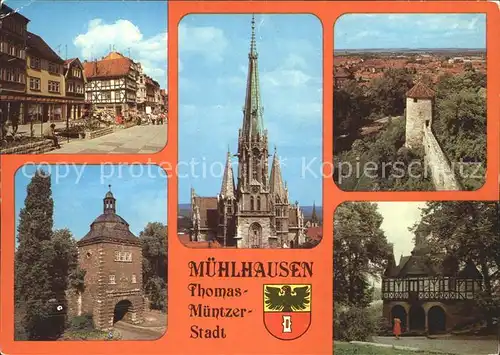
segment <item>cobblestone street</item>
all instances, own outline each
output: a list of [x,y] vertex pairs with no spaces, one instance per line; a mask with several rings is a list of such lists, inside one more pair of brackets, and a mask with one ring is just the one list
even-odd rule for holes
[[497,354],[498,351],[496,338],[492,337],[456,337],[449,336],[445,337],[438,337],[435,339],[431,339],[424,337],[403,337],[397,340],[393,337],[374,337],[373,342],[377,343],[416,348],[426,351],[437,351],[450,354],[467,355],[473,354],[476,355],[482,355]]
[[62,148],[52,151],[46,154],[139,154],[156,153],[162,150],[166,146],[167,140],[167,125],[148,125],[146,126],[136,126],[126,129],[117,130],[113,133],[97,138],[89,140],[72,140],[68,144],[64,138],[59,138]]

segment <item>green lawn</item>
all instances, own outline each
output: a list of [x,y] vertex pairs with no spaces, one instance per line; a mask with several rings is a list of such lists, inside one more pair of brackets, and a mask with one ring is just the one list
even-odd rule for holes
[[[436,355],[436,352],[415,351],[399,350],[391,348],[358,345],[338,342],[334,342],[334,355]],[[439,353],[442,355],[447,355],[445,354]]]

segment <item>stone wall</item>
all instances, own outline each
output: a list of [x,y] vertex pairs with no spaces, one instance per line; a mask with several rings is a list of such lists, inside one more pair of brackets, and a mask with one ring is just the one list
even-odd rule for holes
[[236,226],[236,243],[238,248],[251,248],[250,241],[250,226],[254,223],[258,223],[261,228],[261,233],[262,241],[261,248],[279,248],[278,240],[277,240],[276,236],[272,236],[270,221],[269,217],[265,218],[258,216],[253,217],[237,217]]
[[424,132],[423,140],[425,155],[425,160],[426,164],[430,169],[432,181],[437,191],[451,191],[461,190],[460,184],[456,176],[453,168],[434,135],[429,127],[424,126],[423,132]]
[[85,139],[92,139],[100,137],[105,135],[110,134],[114,132],[114,129],[111,125],[110,127],[103,128],[93,131],[86,131],[85,134]]
[[53,144],[53,140],[41,140],[43,141],[38,141],[31,143],[21,145],[10,148],[2,149],[0,150],[0,154],[42,154],[54,150]]

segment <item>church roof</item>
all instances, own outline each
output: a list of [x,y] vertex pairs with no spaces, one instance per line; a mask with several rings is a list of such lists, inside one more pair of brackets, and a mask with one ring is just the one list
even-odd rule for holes
[[283,182],[281,171],[280,164],[276,149],[275,150],[272,165],[270,177],[270,193],[280,197],[281,201],[287,201],[287,192]]
[[421,82],[417,82],[406,94],[407,98],[426,99],[431,99],[435,96],[435,92],[423,83]]
[[231,155],[228,149],[226,164],[224,172],[222,184],[220,194],[223,198],[234,198],[235,196],[235,189],[233,173],[231,162]]
[[255,28],[255,17],[252,15],[252,28],[249,58],[247,83],[245,105],[244,103],[243,135],[246,137],[254,136],[259,134],[263,134],[264,130],[263,117],[263,109],[261,101],[258,65],[258,55],[256,47]]

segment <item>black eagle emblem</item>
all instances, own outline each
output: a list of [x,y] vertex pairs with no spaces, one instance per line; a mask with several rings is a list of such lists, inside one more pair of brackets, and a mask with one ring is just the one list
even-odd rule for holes
[[265,286],[265,305],[271,310],[285,312],[289,312],[305,310],[310,303],[310,286],[306,286],[296,287],[292,290],[291,286],[286,285],[281,287]]

